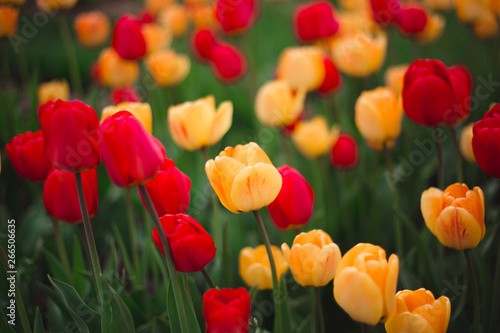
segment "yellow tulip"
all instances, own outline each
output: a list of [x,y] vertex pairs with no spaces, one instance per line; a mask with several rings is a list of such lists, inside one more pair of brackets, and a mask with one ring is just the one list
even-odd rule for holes
[[77,16],[74,21],[74,30],[79,43],[83,46],[91,48],[99,46],[105,42],[110,33],[111,26],[109,18],[102,11],[91,11],[93,12],[82,13]]
[[145,39],[147,48],[147,54],[151,54],[157,51],[168,47],[171,43],[172,38],[172,34],[170,30],[164,28],[158,24],[152,23],[142,24],[141,31]]
[[446,188],[444,192],[439,189],[432,187],[422,193],[421,200],[421,209],[424,220],[428,228],[438,239],[445,246],[459,250],[462,250],[476,247],[483,238],[485,234],[484,215],[484,196],[482,191],[478,186],[471,190],[464,184],[455,183]]
[[3,38],[12,35],[16,32],[18,22],[19,14],[19,9],[14,7],[10,5],[0,5],[0,38]]
[[445,333],[448,327],[451,311],[451,306],[450,301],[446,296],[442,296],[435,300],[434,295],[428,290],[422,288],[414,291],[408,290],[403,290],[398,292],[395,297],[395,303],[392,311],[385,324],[386,333],[398,333],[402,332],[409,333]]
[[147,57],[146,62],[148,70],[156,84],[163,87],[176,85],[184,81],[190,70],[191,64],[189,57],[184,54],[178,54],[173,50],[160,50]]
[[287,82],[293,90],[303,89],[310,91],[317,89],[323,82],[325,75],[325,69],[322,50],[318,47],[312,46],[302,46],[298,47],[289,47],[283,50],[279,58],[277,68],[277,77]]
[[446,11],[452,8],[453,6],[453,0],[424,0],[424,3],[426,7],[432,10],[441,11]]
[[186,6],[177,4],[172,4],[159,12],[158,17],[158,21],[163,27],[172,31],[174,37],[179,37],[183,35],[186,31],[188,27],[189,23],[189,13]]
[[271,204],[278,195],[282,185],[282,177],[263,150],[254,142],[244,145],[238,145],[235,147],[228,147],[223,151],[213,160],[209,160],[205,166],[206,173],[211,185],[218,196],[222,204],[229,210],[235,213],[254,211]]
[[370,2],[366,0],[339,0],[339,7],[347,11],[358,12],[360,12],[365,11],[370,8]]
[[393,91],[389,88],[385,87],[379,87],[373,90],[363,92],[357,100],[355,106],[355,123],[360,133],[366,141],[367,145],[374,149],[381,150],[385,144],[390,149],[394,144],[396,139],[399,135],[401,131],[401,127],[403,112],[400,102]]
[[470,163],[476,163],[476,161],[472,146],[473,128],[474,123],[472,123],[463,128],[463,129],[461,133],[460,142],[460,150],[463,157]]
[[460,20],[464,23],[472,23],[480,19],[485,13],[491,9],[490,4],[490,0],[455,0],[455,6],[457,15]]
[[37,90],[38,100],[40,105],[44,104],[50,101],[55,101],[59,99],[66,101],[70,99],[70,88],[66,80],[53,80],[52,81],[40,84]]
[[295,121],[302,111],[304,107],[304,103],[306,95],[306,91],[302,89],[296,92],[284,81],[277,80],[265,83],[257,92],[255,102],[255,111],[258,119],[262,124],[273,127],[281,127],[289,125]]
[[[360,11],[346,11],[337,13],[336,17],[339,24],[339,30],[335,36],[340,36],[361,31],[369,32],[377,28],[377,23],[373,19],[372,15],[371,10],[362,10]],[[336,37],[335,37],[331,39],[332,43]]]
[[233,105],[231,101],[224,101],[216,110],[214,97],[210,95],[192,102],[187,102],[179,105],[171,106],[168,111],[168,122],[169,128],[172,138],[176,144],[186,150],[192,151],[216,144],[230,128],[232,123],[233,109]]
[[57,10],[66,10],[70,9],[76,5],[77,1],[78,0],[36,0],[36,6],[41,10],[45,12],[51,12]]
[[498,28],[499,30],[497,19],[493,12],[487,11],[480,18],[473,22],[473,28],[477,36],[485,39],[490,38],[494,38],[498,33]]
[[442,15],[434,14],[427,14],[427,22],[423,31],[417,34],[416,38],[420,43],[425,44],[429,44],[434,42],[438,40],[441,36],[443,34],[446,22]]
[[[269,260],[266,250],[265,245],[260,245],[255,248],[246,247],[241,250],[239,256],[239,274],[243,281],[250,287],[257,286],[259,290],[271,289],[273,288],[272,277]],[[281,276],[287,272],[288,268],[288,264],[280,250],[277,246],[271,245],[271,248],[276,267],[278,282],[281,280]]]
[[214,28],[218,23],[216,19],[213,5],[209,4],[200,4],[191,6],[190,11],[193,23],[196,29],[207,29]]
[[384,78],[385,85],[391,88],[396,95],[400,96],[403,88],[404,76],[409,65],[407,64],[402,64],[400,65],[396,65],[388,67],[385,73]]
[[319,287],[328,284],[335,276],[336,271],[341,258],[341,253],[339,248],[332,240],[328,234],[321,230],[312,230],[306,233],[303,232],[296,236],[290,249],[286,243],[283,243],[281,248],[284,256],[289,264],[292,274],[296,282],[304,287],[309,286]]
[[145,0],[144,3],[145,7],[147,11],[148,12],[155,16],[156,15],[163,9],[167,7],[172,4],[175,0]]
[[340,134],[340,128],[334,124],[330,130],[326,118],[320,115],[318,115],[309,120],[300,121],[295,127],[291,135],[292,140],[296,148],[306,157],[310,159],[314,159],[328,152],[335,142]]
[[381,321],[384,322],[392,311],[396,291],[399,268],[399,261],[396,255],[392,253],[387,262],[385,250],[378,246],[361,242],[345,253],[341,260],[335,276],[334,285],[334,296],[336,301],[343,310],[346,311],[353,320],[371,325],[375,325]]
[[101,118],[101,122],[105,120],[107,117],[111,116],[116,113],[124,110],[130,112],[135,118],[139,120],[149,133],[152,133],[152,112],[151,107],[149,103],[123,102],[118,104],[105,107],[102,111]]
[[130,61],[122,59],[112,48],[106,48],[100,54],[96,66],[99,80],[101,84],[115,88],[122,88],[133,84],[137,79],[140,72],[138,63],[135,61]]

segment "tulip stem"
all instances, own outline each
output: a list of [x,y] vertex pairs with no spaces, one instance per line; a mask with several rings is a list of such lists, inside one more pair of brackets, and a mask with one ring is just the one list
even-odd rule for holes
[[186,314],[177,273],[175,267],[172,254],[169,243],[156,211],[145,185],[139,184],[138,186],[143,198],[145,202],[151,218],[155,225],[159,234],[163,247],[167,264],[167,268],[171,283],[175,301],[177,306],[182,333],[190,332]]
[[3,74],[5,78],[5,81],[4,81],[6,89],[11,87],[11,83],[10,81],[11,77],[10,72],[9,58],[8,47],[8,40],[9,39],[5,38],[2,41],[2,50],[3,60],[2,58],[3,66]]
[[68,63],[72,84],[74,88],[78,95],[83,95],[83,90],[79,70],[78,61],[70,31],[68,27],[68,23],[66,17],[62,15],[58,20],[60,32]]
[[391,153],[385,142],[383,144],[383,149],[386,156],[388,167],[391,177],[391,185],[393,193],[393,212],[395,227],[396,249],[397,254],[401,257],[403,253],[403,240],[401,223],[401,219],[398,213],[399,209],[399,196],[397,182],[395,173],[394,164]]
[[96,284],[99,303],[102,305],[102,280],[101,269],[99,259],[91,225],[84,194],[82,182],[81,173],[76,171],[75,177],[79,202],[82,215],[83,224],[84,228],[85,240],[87,242],[88,250]]
[[201,272],[206,280],[208,284],[211,289],[216,288],[216,286],[211,278],[209,274],[204,267],[201,271]]
[[62,264],[67,274],[69,279],[72,280],[72,271],[67,252],[62,235],[60,228],[60,223],[54,217],[50,215],[57,247]]
[[139,267],[138,252],[137,247],[138,245],[136,236],[137,230],[134,215],[132,198],[130,189],[126,189],[125,193],[127,209],[128,224],[129,228],[131,250],[132,254],[133,266],[135,270],[136,277],[139,278],[140,276],[139,271]]
[[362,326],[362,333],[368,333],[370,329],[369,330],[369,325],[365,323],[363,323]]
[[438,162],[438,187],[441,189],[445,188],[444,187],[444,165],[443,158],[442,145],[439,132],[439,128],[438,127],[434,127],[433,131],[435,143],[436,143],[436,150]]
[[460,150],[457,131],[455,127],[451,127],[452,136],[454,147],[456,160],[457,176],[457,180],[459,183],[463,183],[463,165]]
[[480,305],[479,292],[477,280],[472,261],[470,254],[470,250],[465,248],[464,252],[466,259],[469,272],[472,278],[473,290],[474,313],[474,332],[477,333],[481,332],[480,325]]
[[323,333],[325,332],[325,328],[324,317],[321,299],[320,291],[318,287],[314,287],[317,305],[317,309],[319,318],[319,324],[320,328],[319,332]]

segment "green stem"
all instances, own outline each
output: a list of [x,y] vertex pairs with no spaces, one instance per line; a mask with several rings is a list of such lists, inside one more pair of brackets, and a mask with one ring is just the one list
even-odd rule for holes
[[433,130],[434,137],[436,145],[436,151],[438,162],[438,187],[441,189],[445,188],[444,187],[444,165],[443,158],[442,145],[439,133],[439,128],[435,127]]
[[140,278],[139,270],[138,249],[137,237],[136,236],[137,230],[134,215],[132,198],[130,189],[126,189],[125,192],[127,210],[128,224],[130,237],[130,241],[132,256],[133,265],[137,278]]
[[79,202],[82,215],[84,229],[85,239],[87,243],[88,247],[88,251],[90,255],[90,259],[92,267],[97,288],[98,300],[102,306],[102,293],[103,289],[102,284],[102,277],[100,264],[94,237],[85,199],[82,182],[81,173],[76,171],[75,177],[77,188]]
[[391,175],[391,183],[393,194],[393,212],[395,226],[395,230],[396,252],[401,259],[403,252],[403,237],[401,223],[401,218],[397,212],[400,210],[399,205],[399,196],[397,182],[395,173],[394,164],[391,153],[385,142],[384,141],[383,148],[384,152],[386,156],[387,163],[389,171]]
[[70,281],[72,278],[72,271],[67,252],[62,235],[60,228],[60,223],[55,218],[50,215],[54,233],[55,238],[57,247],[61,261]]
[[[216,248],[221,249],[222,247],[222,237],[221,233],[222,233],[220,221],[219,210],[219,205],[217,201],[217,196],[212,189],[211,198],[212,211],[213,215],[212,222],[213,229],[214,241]],[[207,147],[202,147],[200,150],[203,156],[205,163],[208,162],[209,158]]]
[[83,95],[83,91],[82,84],[79,71],[78,59],[76,53],[73,41],[67,20],[65,16],[61,15],[58,20],[59,28],[62,39],[63,45],[68,63],[72,84],[77,94],[81,96]]
[[169,243],[156,211],[145,185],[139,184],[138,186],[148,209],[150,215],[156,227],[160,237],[163,247],[167,264],[167,268],[171,283],[175,301],[177,306],[179,316],[179,320],[182,332],[185,333],[189,332],[189,327],[181,293],[180,285],[177,273],[175,267],[172,254]]
[[319,332],[324,333],[325,331],[325,327],[323,310],[322,305],[320,292],[318,287],[314,287],[317,305],[317,308],[319,320],[319,325],[320,329]]
[[206,280],[208,284],[211,289],[216,288],[216,286],[208,273],[204,267],[201,271],[201,272]]
[[463,183],[463,165],[461,156],[459,143],[458,139],[458,135],[457,131],[455,127],[451,127],[452,136],[454,147],[456,160],[457,176],[457,180],[459,183]]
[[472,278],[473,290],[474,313],[474,333],[481,333],[480,324],[480,304],[478,284],[471,257],[470,254],[470,249],[465,249],[464,252],[466,259],[469,272]]

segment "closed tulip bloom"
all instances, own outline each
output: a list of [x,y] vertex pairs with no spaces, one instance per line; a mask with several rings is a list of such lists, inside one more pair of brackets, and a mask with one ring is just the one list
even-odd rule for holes
[[416,3],[412,3],[406,5],[397,16],[396,21],[395,21],[401,32],[405,35],[412,36],[419,33],[423,32],[427,23],[427,16],[426,12],[422,9],[420,5]]
[[461,133],[460,140],[460,150],[462,155],[468,162],[472,164],[477,162],[476,161],[472,145],[473,133],[473,129],[474,123],[471,123],[463,128]]
[[156,84],[162,87],[178,85],[184,81],[190,70],[191,64],[189,57],[183,54],[178,54],[173,50],[160,50],[147,57],[146,64],[148,70]]
[[230,2],[226,0],[217,0],[215,4],[215,15],[217,20],[225,33],[230,34],[240,34],[248,30],[253,25],[259,11],[259,2],[255,0],[241,0],[237,2]]
[[358,165],[359,159],[359,149],[358,144],[356,140],[352,135],[348,134],[340,134],[334,144],[331,151],[330,156],[330,162],[333,167],[340,170],[350,170],[354,168]]
[[340,133],[339,127],[335,125],[329,128],[326,118],[320,115],[316,115],[312,119],[300,121],[295,127],[291,135],[292,141],[299,152],[309,159],[314,159],[327,153],[337,139]]
[[142,102],[142,98],[136,88],[132,86],[127,86],[129,87],[121,88],[116,88],[112,90],[111,95],[111,100],[114,105],[121,104],[119,103],[126,102]]
[[436,300],[432,292],[423,288],[414,291],[408,290],[403,290],[398,292],[395,297],[395,303],[392,311],[385,324],[386,333],[397,333],[401,332],[412,333],[446,333],[448,327],[451,311],[451,304],[449,299],[445,296],[441,296]]
[[393,91],[397,96],[401,95],[403,87],[404,76],[409,66],[408,64],[403,64],[399,65],[396,65],[388,67],[385,73],[384,78],[385,85],[393,90]]
[[203,296],[203,315],[205,319],[206,327],[206,333],[221,333],[225,332],[238,333],[247,333],[251,311],[251,299],[247,290],[243,288],[229,289],[228,288],[218,289],[213,288],[208,290]]
[[417,124],[429,126],[446,125],[451,126],[467,117],[470,111],[470,102],[471,80],[470,75],[466,69],[462,67],[456,67],[448,68],[441,62],[437,60],[425,60],[419,59],[412,63],[405,74],[402,97],[403,97],[403,108],[407,116]]
[[76,5],[77,1],[78,0],[36,0],[36,6],[41,10],[48,13],[59,10],[67,10],[72,8]]
[[14,7],[10,5],[0,5],[0,38],[7,37],[13,35],[16,31],[18,22],[19,14],[19,9]]
[[142,32],[142,22],[138,19],[130,15],[122,15],[115,24],[112,40],[112,47],[122,59],[129,60],[138,60],[145,56],[147,52],[147,48],[146,41]]
[[78,41],[82,46],[90,48],[97,47],[103,44],[107,39],[110,33],[111,26],[109,18],[102,11],[91,11],[93,12],[81,13],[75,18],[74,25],[75,33]]
[[202,29],[194,32],[191,38],[191,45],[192,51],[199,60],[204,61],[210,60],[212,52],[212,47],[219,45],[219,43],[213,31],[206,29]]
[[305,89],[294,91],[286,81],[280,80],[266,82],[257,92],[255,102],[255,110],[258,120],[264,125],[272,127],[281,127],[290,125],[295,121],[303,110],[306,94]]
[[372,15],[374,21],[383,26],[385,26],[395,22],[398,18],[399,15],[402,11],[401,5],[398,0],[370,0]]
[[183,5],[174,4],[167,7],[160,12],[158,16],[158,22],[166,29],[170,30],[175,38],[180,37],[187,31],[190,20],[189,19],[189,13],[187,7]]
[[342,85],[342,78],[340,74],[332,61],[328,57],[324,57],[323,59],[325,70],[325,76],[321,85],[317,88],[317,92],[321,95],[325,96],[334,93],[338,91]]
[[341,253],[339,247],[334,243],[329,235],[321,230],[312,230],[306,233],[303,232],[296,236],[291,249],[286,243],[282,243],[282,251],[289,265],[293,276],[296,282],[304,287],[310,286],[319,287],[324,286],[330,282],[335,276],[336,271],[341,259]]
[[282,230],[290,230],[302,227],[308,222],[311,217],[313,212],[314,192],[312,188],[305,178],[295,169],[287,165],[277,168],[282,177],[282,187],[277,197],[268,207],[269,214],[275,226]]
[[[77,224],[82,222],[82,214],[80,208],[75,177],[73,173],[55,169],[53,169],[48,175],[45,181],[43,191],[43,199],[44,205],[48,213],[57,219],[72,224]],[[96,215],[98,207],[98,197],[97,174],[96,169],[81,172],[84,196],[90,219]]]
[[80,101],[65,102],[61,100],[57,100],[42,111],[40,115],[40,122],[44,138],[44,146],[45,154],[53,167],[61,170],[73,172],[79,172],[95,168],[100,164],[100,155],[98,146],[98,132],[99,120],[94,109]]
[[210,50],[209,58],[211,67],[212,70],[217,79],[224,83],[233,83],[240,79],[245,75],[248,66],[246,58],[242,51],[232,44],[226,43],[214,45]]
[[380,150],[385,146],[389,148],[393,147],[396,139],[399,135],[401,131],[401,127],[403,112],[400,102],[395,94],[390,88],[384,87],[377,87],[376,89],[362,92],[355,104],[355,122],[356,126],[368,145],[373,149]]
[[10,141],[5,148],[8,157],[14,169],[20,177],[27,179],[33,182],[40,182],[44,181],[52,167],[45,155],[44,150],[44,138],[41,130],[31,133],[33,132],[27,132],[14,137]]
[[457,183],[447,187],[444,192],[442,190],[432,187],[422,193],[421,202],[421,210],[426,224],[429,229],[439,240],[443,245],[458,250],[470,249],[476,247],[483,238],[485,234],[484,215],[484,196],[482,191],[478,186],[471,190],[464,184]]
[[65,101],[69,100],[70,96],[70,89],[67,81],[63,79],[64,80],[54,80],[40,84],[38,88],[37,87],[38,104],[42,105],[50,101],[54,102],[58,99]]
[[206,163],[205,168],[206,173],[211,185],[218,196],[221,202],[226,208],[234,213],[240,213],[258,210],[270,204],[277,197],[282,185],[282,177],[263,150],[255,143],[252,142],[245,145],[238,145],[235,147],[228,147],[217,156],[214,160],[210,160]]
[[320,87],[325,78],[325,67],[323,54],[320,48],[312,46],[306,47],[291,47],[287,48],[282,52],[278,61],[277,72],[278,78],[287,81],[291,88],[295,90],[304,89],[311,91]]
[[139,66],[137,62],[122,59],[112,48],[107,48],[101,52],[94,68],[95,80],[96,78],[100,84],[114,88],[123,88],[132,85],[138,79],[140,72]]
[[482,120],[476,122],[473,128],[473,132],[472,145],[475,158],[480,168],[486,173],[496,178],[500,178],[500,105],[497,104],[483,116]]
[[393,308],[399,270],[399,261],[397,255],[391,254],[387,261],[385,250],[378,246],[365,243],[359,243],[347,252],[342,258],[336,272],[333,291],[335,299],[338,304],[353,320],[371,325],[375,325],[380,322],[385,322]]
[[141,30],[146,42],[147,54],[151,54],[159,50],[166,48],[170,45],[172,39],[172,35],[170,30],[164,28],[158,24],[152,23],[143,24]]
[[329,37],[335,34],[339,30],[339,25],[334,16],[334,8],[329,2],[323,1],[314,1],[300,5],[297,7],[294,13],[294,28],[296,37],[301,41],[308,42]]
[[[266,250],[265,245],[260,245],[254,248],[246,247],[241,250],[239,256],[239,274],[243,281],[250,287],[256,287],[260,290],[271,289],[273,288],[272,278],[270,265]],[[278,282],[280,282],[282,275],[288,271],[288,264],[280,249],[276,246],[272,245],[271,247],[276,267]]]
[[150,103],[123,102],[116,105],[109,106],[105,107],[102,111],[101,118],[101,123],[110,116],[124,110],[130,112],[145,128],[149,133],[152,133],[152,113]]
[[197,100],[193,102],[187,102],[177,105],[169,107],[168,114],[168,122],[170,133],[174,142],[182,148],[186,150],[192,151],[211,146],[219,142],[232,125],[233,106],[231,101],[223,101],[216,110],[215,99],[212,95]]
[[141,123],[129,111],[121,111],[108,117],[100,124],[99,129],[102,136],[99,145],[104,163],[111,179],[117,186],[124,187],[133,187],[139,184],[144,184],[154,179],[161,168],[165,157],[165,151],[161,143],[149,133]]

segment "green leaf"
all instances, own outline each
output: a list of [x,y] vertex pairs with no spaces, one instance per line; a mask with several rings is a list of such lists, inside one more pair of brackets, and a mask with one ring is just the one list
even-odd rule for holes
[[81,274],[81,270],[85,270],[85,263],[79,239],[75,234],[73,240],[73,287],[77,290],[78,294],[83,295],[84,298],[88,294],[90,284],[89,284],[87,279]]
[[[182,332],[178,313],[178,307],[174,295],[172,288],[172,284],[169,285],[167,292],[167,309],[169,317],[172,332]],[[182,282],[180,282],[181,286],[181,295],[185,312],[187,317],[187,320],[189,328],[189,332],[183,332],[184,333],[196,333],[201,332],[194,310],[191,306],[188,298],[186,292],[186,290],[183,286]]]
[[6,316],[3,311],[0,311],[0,330],[1,332],[10,333],[15,333],[15,331],[13,328],[13,326],[8,323],[8,320]]
[[145,324],[144,324],[137,328],[137,333],[166,333],[171,332],[170,325],[169,327],[169,322],[165,319],[161,317],[156,317],[151,321]]
[[36,309],[33,333],[44,333],[45,331],[43,324],[43,319],[38,306]]
[[279,293],[278,298],[274,297],[275,311],[275,315],[274,332],[282,332],[280,333],[292,332],[290,310],[288,304],[287,296],[286,283],[284,277],[279,284]]
[[124,302],[116,292],[103,277],[104,297],[103,303],[104,301],[101,324],[101,329],[103,333],[108,332],[113,333],[118,332],[122,333],[131,332],[135,332],[135,328],[132,316],[128,308]]
[[58,258],[57,258],[49,251],[45,248],[42,248],[42,251],[46,259],[52,273],[55,276],[60,279],[66,282],[70,282],[70,278],[67,273],[63,266]]

